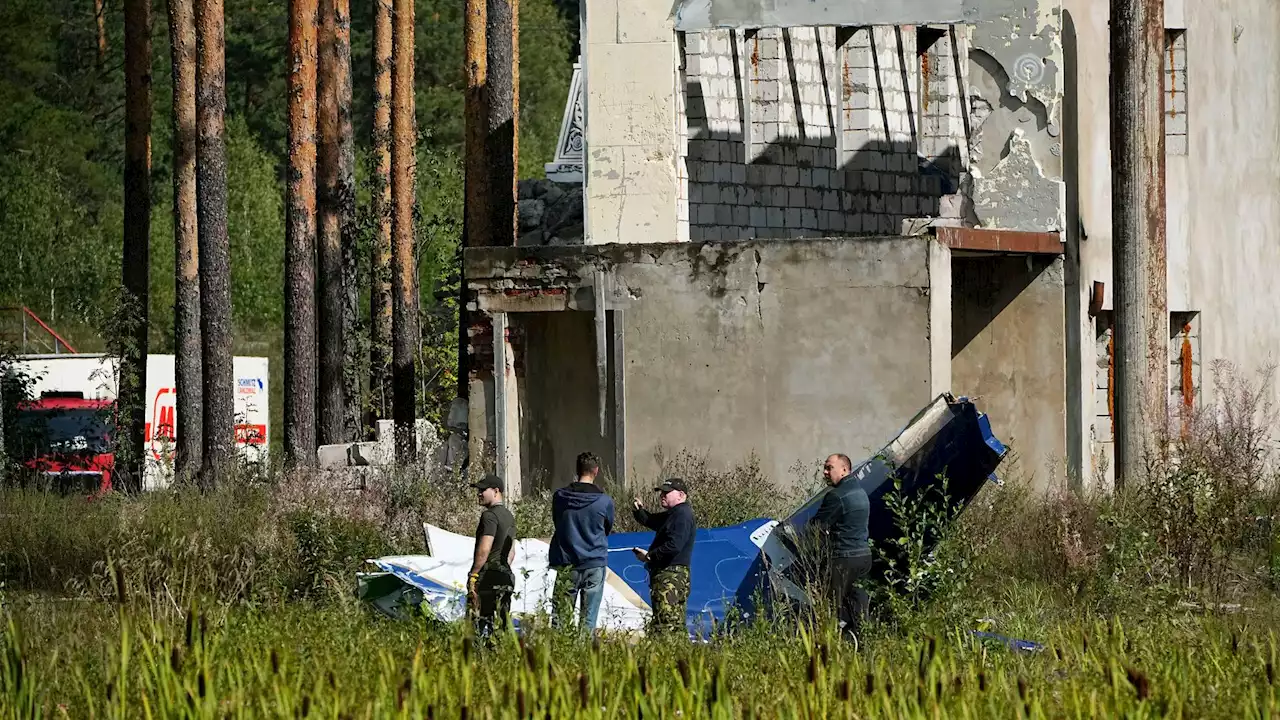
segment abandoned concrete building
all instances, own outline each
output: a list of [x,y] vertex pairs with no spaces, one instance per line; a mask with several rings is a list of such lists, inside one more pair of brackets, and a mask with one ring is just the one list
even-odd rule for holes
[[[556,162],[547,166],[548,180],[522,185],[518,247],[466,249],[471,367],[469,421],[472,455],[489,452],[515,489],[569,482],[577,452],[595,450],[616,480],[652,480],[663,456],[690,449],[728,467],[754,453],[776,483],[792,482],[832,451],[862,457],[882,445],[921,407],[942,391],[973,397],[1040,487],[1075,479],[1086,487],[1111,483],[1110,350],[1111,280],[1107,1],[1099,0],[922,0],[870,3],[829,0],[679,0],[584,0],[581,41]],[[1280,257],[1280,174],[1269,158],[1280,144],[1280,56],[1267,45],[1280,27],[1280,5],[1264,0],[1166,1],[1166,117],[1171,407],[1204,402],[1211,392],[1209,363],[1226,358],[1247,371],[1262,367],[1280,337],[1270,311],[1280,305],[1280,286],[1267,282]]]

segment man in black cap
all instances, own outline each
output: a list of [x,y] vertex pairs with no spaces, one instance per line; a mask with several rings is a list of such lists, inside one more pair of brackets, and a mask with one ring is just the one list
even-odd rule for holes
[[511,566],[514,560],[516,527],[514,515],[503,503],[503,483],[497,476],[490,474],[471,486],[477,490],[479,504],[484,508],[476,532],[473,564],[468,577],[468,607],[473,616],[478,634],[487,639],[497,626],[506,627],[509,616],[511,597],[514,590],[515,577]]
[[637,558],[644,562],[650,576],[650,592],[653,611],[651,628],[656,632],[676,632],[686,629],[686,606],[690,591],[690,564],[696,528],[693,512],[687,496],[687,485],[679,478],[666,481],[653,490],[660,493],[660,503],[665,512],[650,513],[644,509],[642,501],[637,497],[634,501],[634,516],[637,522],[655,531],[655,537],[647,552],[638,548],[633,550]]

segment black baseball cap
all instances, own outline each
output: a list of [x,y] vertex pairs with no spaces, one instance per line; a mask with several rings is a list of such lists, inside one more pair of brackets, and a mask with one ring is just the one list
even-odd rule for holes
[[504,492],[502,480],[497,476],[493,474],[487,474],[479,482],[471,483],[471,487],[481,491],[489,489],[495,489],[500,492]]
[[660,486],[654,488],[654,490],[663,494],[675,490],[688,493],[688,488],[684,481],[678,478],[675,478],[664,481]]

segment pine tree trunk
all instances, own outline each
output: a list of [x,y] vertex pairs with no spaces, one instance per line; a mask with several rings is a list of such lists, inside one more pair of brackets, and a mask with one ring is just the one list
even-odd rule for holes
[[116,471],[125,489],[136,492],[142,489],[144,462],[144,440],[149,284],[150,192],[151,69],[151,10],[149,0],[125,0],[125,152],[124,175],[123,290],[120,305],[118,326],[120,351],[117,409],[120,441],[116,454]]
[[197,121],[198,133],[197,186],[197,220],[201,305],[204,436],[202,486],[212,489],[228,480],[233,466],[235,446],[232,325],[230,282],[230,251],[227,230],[227,195],[225,129],[225,57],[223,0],[196,0],[196,25],[198,56],[197,77]]
[[358,441],[361,424],[361,369],[363,365],[359,332],[359,317],[360,307],[357,247],[358,226],[356,213],[355,150],[352,116],[352,78],[351,59],[350,0],[335,0],[335,25],[337,30],[335,48],[338,71],[335,83],[338,96],[338,211],[340,216],[343,307],[341,325],[344,352],[342,380],[345,403],[343,410],[344,442]]
[[489,167],[487,151],[489,104],[487,84],[486,20],[487,16],[486,0],[466,0],[464,33],[465,71],[467,83],[464,99],[465,126],[464,245],[474,247],[489,245],[491,233]]
[[287,463],[294,467],[309,467],[315,463],[317,440],[316,415],[316,299],[315,264],[316,229],[317,32],[318,0],[289,0],[288,144],[289,166],[287,189],[285,266],[286,270],[284,443]]
[[373,34],[374,108],[373,131],[374,164],[372,201],[376,230],[372,251],[370,311],[371,329],[370,415],[368,424],[373,427],[377,420],[390,417],[392,405],[391,396],[392,313],[391,261],[392,253],[391,187],[391,136],[392,0],[374,0],[375,13]]
[[495,246],[514,246],[516,237],[516,178],[518,73],[516,67],[518,48],[517,41],[518,0],[488,0],[486,41],[488,102],[488,159],[492,223],[489,243]]
[[174,168],[173,172],[174,198],[173,205],[175,241],[175,295],[174,318],[175,335],[176,435],[175,480],[181,484],[196,477],[201,464],[203,438],[201,356],[200,302],[196,190],[196,45],[194,11],[194,0],[169,0],[169,24],[173,81]]
[[98,65],[102,66],[105,62],[108,49],[106,30],[106,22],[105,17],[106,11],[105,4],[105,0],[94,0],[95,19],[97,31],[97,57]]
[[416,461],[416,403],[415,360],[419,331],[416,271],[414,255],[415,152],[416,131],[414,93],[414,0],[394,0],[392,96],[393,308],[393,396],[397,459],[402,465]]
[[354,146],[351,117],[350,0],[320,0],[319,139],[319,303],[320,380],[319,439],[320,445],[355,441],[359,425],[358,404],[359,339],[356,332],[358,305],[355,244]]
[[[491,244],[492,222],[490,215],[490,190],[487,142],[488,138],[487,56],[486,43],[487,0],[466,0],[464,11],[464,72],[467,82],[464,100],[465,128],[465,156],[463,248],[485,246]],[[458,308],[457,379],[456,395],[465,398],[469,391],[471,364],[468,351],[470,316],[466,308],[468,286],[464,265],[459,261],[460,276]]]

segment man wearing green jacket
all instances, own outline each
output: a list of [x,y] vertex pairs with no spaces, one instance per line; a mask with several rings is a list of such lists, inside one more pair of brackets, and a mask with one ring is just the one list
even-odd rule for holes
[[855,635],[868,611],[869,598],[861,583],[872,567],[872,556],[868,540],[869,498],[852,475],[851,460],[845,454],[833,454],[824,462],[824,478],[829,487],[817,512],[810,522],[810,526],[826,537],[830,560],[830,597],[844,632]]

